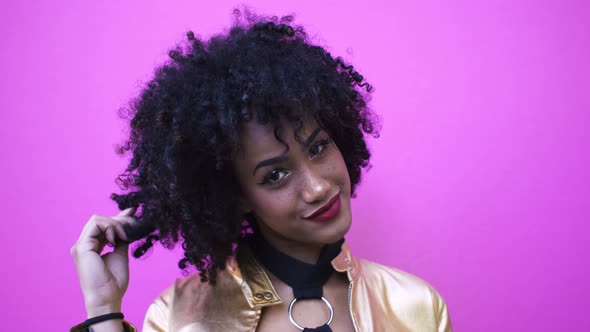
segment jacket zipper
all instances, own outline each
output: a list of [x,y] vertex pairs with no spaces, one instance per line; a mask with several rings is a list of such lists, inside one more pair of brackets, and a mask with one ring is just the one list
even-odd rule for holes
[[353,325],[354,331],[357,332],[359,331],[356,324],[356,321],[353,315],[352,308],[352,295],[353,281],[350,281],[349,285],[348,296],[348,302],[349,312]]

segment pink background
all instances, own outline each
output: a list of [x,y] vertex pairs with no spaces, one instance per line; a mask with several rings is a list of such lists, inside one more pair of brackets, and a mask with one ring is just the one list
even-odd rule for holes
[[[590,294],[589,270],[590,168],[589,138],[590,8],[586,1],[351,1],[249,1],[261,13],[281,14],[295,13],[317,42],[350,60],[376,88],[372,106],[383,117],[382,137],[372,142],[374,161],[354,203],[354,225],[348,239],[355,254],[414,273],[433,284],[446,299],[456,331],[590,331],[590,317],[586,308]],[[126,164],[114,154],[114,144],[122,142],[124,125],[115,112],[133,96],[189,28],[206,37],[229,26],[235,1],[141,1],[3,1],[0,10],[0,107],[2,231],[0,235],[2,268],[0,288],[3,331],[63,331],[85,318],[83,301],[69,250],[92,213],[113,215],[117,209],[108,197],[117,188],[113,180]],[[141,327],[147,305],[181,273],[176,266],[180,255],[158,246],[148,260],[131,260],[131,284],[122,307],[128,319]]]

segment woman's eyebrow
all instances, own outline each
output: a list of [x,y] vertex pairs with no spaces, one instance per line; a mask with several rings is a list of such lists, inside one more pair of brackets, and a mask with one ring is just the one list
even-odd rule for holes
[[255,175],[257,170],[260,168],[267,166],[284,162],[287,160],[286,154],[283,154],[283,155],[265,160],[257,164],[253,172],[253,175]]
[[[288,150],[288,148],[283,155],[272,158],[265,160],[262,161],[256,165],[253,172],[253,176],[255,175],[257,170],[260,168],[280,163],[285,162],[287,159],[286,154]],[[315,139],[322,129],[318,127],[310,134],[303,144],[304,147],[308,147]]]
[[322,129],[319,127],[315,129],[305,141],[303,144],[304,147],[308,147],[314,140],[318,134],[319,134]]

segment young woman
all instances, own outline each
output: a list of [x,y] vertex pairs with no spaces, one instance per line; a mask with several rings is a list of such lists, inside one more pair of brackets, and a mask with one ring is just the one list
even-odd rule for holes
[[[236,22],[227,35],[218,35],[205,42],[188,32],[189,45],[170,52],[171,61],[158,69],[156,74],[130,108],[131,137],[121,152],[132,152],[131,162],[119,181],[126,194],[112,196],[123,211],[115,217],[92,216],[71,251],[77,268],[89,319],[69,331],[135,331],[136,327],[120,314],[122,299],[128,284],[128,243],[139,241],[133,255],[140,258],[157,240],[169,249],[180,240],[186,256],[178,264],[184,270],[193,264],[200,273],[178,279],[149,306],[142,331],[452,331],[445,302],[429,284],[409,274],[354,257],[344,238],[351,225],[351,198],[370,157],[364,136],[377,134],[376,123],[366,104],[372,88],[354,68],[309,42],[302,27],[292,25],[292,18],[258,18],[250,16]],[[107,244],[116,246],[112,253],[99,255]]]

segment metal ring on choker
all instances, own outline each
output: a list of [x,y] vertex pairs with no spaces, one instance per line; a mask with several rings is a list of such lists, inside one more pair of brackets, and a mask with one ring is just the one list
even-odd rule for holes
[[[294,298],[289,305],[288,310],[288,315],[291,322],[293,324],[298,328],[303,331],[305,328],[299,325],[294,319],[292,315],[292,309],[294,305],[298,300],[299,299]],[[321,299],[328,307],[330,312],[330,316],[326,325],[329,325],[332,321],[334,316],[334,312],[333,308],[331,304],[326,298],[322,296]]]

